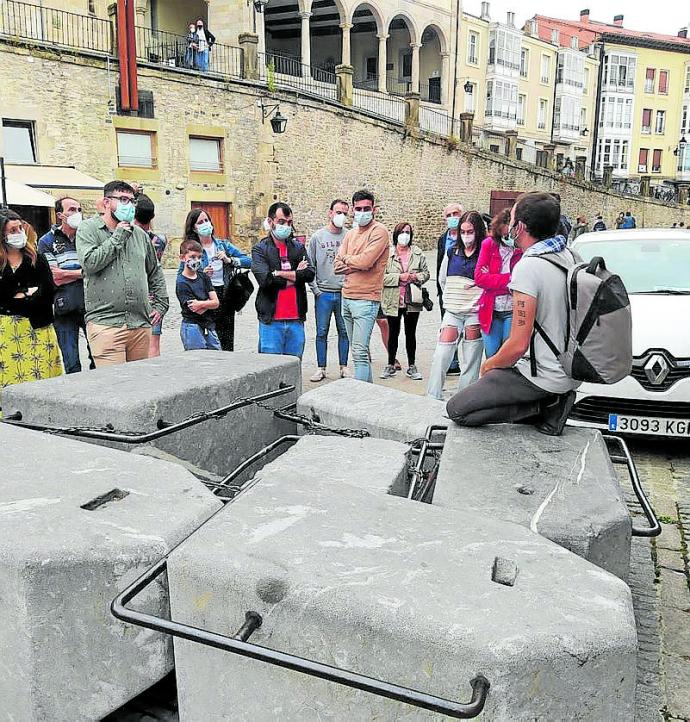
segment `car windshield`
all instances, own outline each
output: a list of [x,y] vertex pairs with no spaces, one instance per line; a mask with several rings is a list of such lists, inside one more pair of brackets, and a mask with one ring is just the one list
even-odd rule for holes
[[622,241],[594,241],[575,244],[574,248],[586,262],[597,255],[604,258],[607,269],[621,277],[629,293],[669,293],[690,293],[690,240],[654,240],[637,239]]

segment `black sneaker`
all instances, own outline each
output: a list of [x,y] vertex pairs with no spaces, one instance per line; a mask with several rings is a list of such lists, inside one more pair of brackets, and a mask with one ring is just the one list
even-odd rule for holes
[[537,430],[544,434],[554,436],[558,436],[562,434],[565,424],[575,402],[576,396],[575,391],[571,391],[565,394],[559,395],[554,399],[544,404],[541,411],[541,422],[536,426]]

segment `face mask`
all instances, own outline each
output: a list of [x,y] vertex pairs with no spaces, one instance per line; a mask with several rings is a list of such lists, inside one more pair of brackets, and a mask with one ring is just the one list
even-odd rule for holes
[[399,233],[397,241],[398,245],[400,245],[404,247],[408,246],[410,242],[410,234],[408,233]]
[[115,211],[112,212],[115,218],[122,222],[126,222],[130,223],[134,220],[135,214],[135,207],[133,203],[128,203],[126,204],[118,201]]
[[193,258],[191,259],[187,259],[185,262],[186,265],[190,270],[195,271],[199,269],[201,265],[201,260],[197,258]]
[[285,240],[291,236],[292,232],[292,227],[286,224],[277,224],[273,227],[272,231],[276,238],[280,240]]
[[502,243],[508,247],[513,248],[515,247],[515,242],[513,238],[509,235],[502,237]]
[[461,232],[461,239],[464,245],[467,246],[473,246],[475,242],[475,235],[474,233],[466,234],[462,234]]
[[76,212],[68,217],[66,220],[67,225],[74,230],[76,230],[82,221],[83,217],[82,213]]
[[373,219],[373,211],[354,211],[354,220],[357,225],[361,227],[367,226]]
[[199,236],[211,236],[213,230],[213,226],[209,221],[205,221],[198,225],[197,226],[197,232]]
[[342,228],[344,225],[347,216],[343,213],[337,213],[333,216],[332,221],[333,225],[338,228]]
[[452,230],[456,230],[458,228],[459,224],[460,218],[456,216],[449,216],[446,220],[448,229]]
[[7,245],[13,248],[17,249],[21,249],[25,247],[27,243],[27,236],[23,230],[19,232],[11,234],[7,234],[6,239]]
[[512,245],[515,246],[517,241],[516,234],[516,227],[515,225],[511,225],[508,230],[508,238],[512,241]]

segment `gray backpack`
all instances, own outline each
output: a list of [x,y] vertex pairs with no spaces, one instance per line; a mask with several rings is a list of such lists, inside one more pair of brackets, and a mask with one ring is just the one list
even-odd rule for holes
[[632,372],[632,319],[629,299],[624,285],[620,277],[607,271],[603,257],[594,257],[588,264],[583,262],[578,263],[574,253],[575,265],[566,266],[550,253],[539,257],[564,271],[567,275],[568,301],[568,322],[564,349],[562,353],[536,321],[530,345],[531,373],[533,377],[537,375],[534,339],[537,332],[560,362],[567,376],[577,381],[605,384],[612,384],[621,380]]

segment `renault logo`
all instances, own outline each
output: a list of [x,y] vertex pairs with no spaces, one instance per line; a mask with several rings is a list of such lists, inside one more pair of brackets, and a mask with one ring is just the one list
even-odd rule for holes
[[666,379],[670,371],[670,367],[665,357],[659,354],[652,355],[644,366],[645,374],[651,385],[661,385]]

